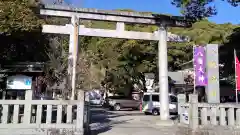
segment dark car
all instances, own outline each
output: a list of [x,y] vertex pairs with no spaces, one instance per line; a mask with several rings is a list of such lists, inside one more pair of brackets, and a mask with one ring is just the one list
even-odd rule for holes
[[114,110],[118,111],[122,109],[123,108],[130,108],[138,110],[140,107],[141,102],[140,100],[136,100],[122,96],[111,96],[105,99],[105,106],[109,107],[112,110]]

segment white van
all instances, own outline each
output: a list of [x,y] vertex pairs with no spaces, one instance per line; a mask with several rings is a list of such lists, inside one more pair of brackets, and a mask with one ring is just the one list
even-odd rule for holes
[[[147,114],[158,115],[160,114],[159,108],[160,106],[159,95],[160,97],[159,93],[151,92],[145,92],[142,101],[142,112],[144,112],[147,116]],[[169,108],[169,112],[172,113],[177,113],[177,96],[173,95],[174,94],[169,94],[169,103],[170,101]]]

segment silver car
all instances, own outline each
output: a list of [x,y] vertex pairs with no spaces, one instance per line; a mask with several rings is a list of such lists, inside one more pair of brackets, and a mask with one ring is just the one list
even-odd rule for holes
[[[159,111],[160,106],[159,93],[151,92],[146,92],[143,97],[142,104],[142,110],[145,114],[149,114],[158,115],[160,114],[160,109]],[[169,111],[170,113],[174,113],[177,114],[177,96],[173,95],[174,94],[169,94]]]
[[109,107],[111,109],[109,110],[114,110],[118,111],[122,109],[123,108],[131,108],[137,110],[141,109],[140,108],[141,102],[140,100],[136,100],[122,96],[112,96],[108,97],[105,101],[105,106]]

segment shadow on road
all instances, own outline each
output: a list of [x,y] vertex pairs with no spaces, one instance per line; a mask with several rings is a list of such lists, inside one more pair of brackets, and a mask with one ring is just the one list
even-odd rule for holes
[[[145,115],[145,114],[139,111],[126,110],[120,111],[108,111],[107,109],[99,108],[96,109],[96,108],[91,110],[91,135],[97,135],[101,133],[107,132],[113,128],[113,127],[118,125],[122,127],[123,126],[122,123],[125,126],[135,119],[135,120],[138,118],[134,117],[121,117],[124,116],[141,116]],[[174,120],[178,119],[177,115],[171,115],[171,119]],[[148,122],[151,121],[151,119],[147,120],[142,120]],[[160,117],[158,116],[148,116],[151,117]]]
[[114,120],[114,121],[111,119],[123,116],[127,116],[136,115],[136,113],[123,113],[111,112],[104,109],[98,109],[96,110],[91,110],[91,135],[98,135],[98,134],[106,132],[112,129],[113,126],[115,125],[127,123],[127,122],[132,120],[134,119],[120,120]]

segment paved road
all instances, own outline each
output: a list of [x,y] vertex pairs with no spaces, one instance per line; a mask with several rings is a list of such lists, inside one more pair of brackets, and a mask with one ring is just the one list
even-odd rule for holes
[[[92,134],[90,135],[191,135],[191,132],[187,126],[179,125],[176,124],[170,127],[166,127],[158,126],[156,123],[161,120],[159,120],[160,116],[147,116],[143,114],[138,111],[108,111],[104,109],[99,108],[95,108],[91,110],[92,114],[92,122],[91,126]],[[198,131],[199,132],[193,135],[228,135],[233,134],[235,135],[240,134],[240,130],[234,130],[230,128],[226,127],[207,126],[207,127]]]
[[[190,135],[188,127],[180,126],[176,124],[174,126],[168,127],[162,127],[157,125],[156,123],[160,121],[158,116],[147,116],[142,113],[138,111],[124,110],[126,111],[110,111],[100,108],[92,108],[91,111],[92,117],[91,121],[92,121],[91,127],[92,133],[92,135],[151,135]],[[210,126],[210,125],[200,129],[197,134],[198,135],[221,135],[234,134],[234,135],[238,134],[240,135],[240,129],[235,129],[227,127],[219,126]]]
[[92,109],[92,123],[91,125],[92,135],[149,135],[160,135],[158,134],[165,135],[163,134],[170,135],[184,135],[182,134],[175,134],[177,133],[181,133],[178,131],[179,129],[176,125],[172,127],[160,127],[156,125],[156,124],[160,117],[158,116],[147,116],[142,113],[138,111],[130,111],[132,110],[126,111],[108,111],[104,109],[98,108],[94,108],[96,109]]

